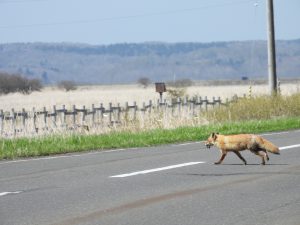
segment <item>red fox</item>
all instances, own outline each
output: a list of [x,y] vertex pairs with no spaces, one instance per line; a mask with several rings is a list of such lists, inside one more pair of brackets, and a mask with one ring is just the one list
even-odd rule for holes
[[265,165],[265,158],[269,161],[269,157],[267,151],[275,154],[279,154],[279,148],[269,141],[257,135],[249,134],[227,135],[221,135],[217,133],[212,133],[208,138],[205,144],[208,149],[215,144],[220,150],[221,154],[221,158],[214,164],[221,164],[226,156],[227,152],[233,152],[243,161],[245,165],[248,165],[246,161],[238,151],[249,150],[262,158],[262,165]]

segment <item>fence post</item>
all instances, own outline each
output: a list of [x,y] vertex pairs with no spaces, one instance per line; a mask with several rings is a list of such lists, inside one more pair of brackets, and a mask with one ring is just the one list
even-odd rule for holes
[[201,106],[202,104],[201,99],[198,95],[197,97],[197,101],[196,99],[197,104],[198,108],[197,106],[198,110],[198,115],[201,111]]
[[72,113],[72,120],[74,128],[75,128],[76,124],[76,105],[73,105],[72,110],[73,110]]
[[142,108],[141,110],[140,108],[141,113],[139,114],[141,115],[140,118],[140,124],[141,128],[144,128],[145,124],[145,119],[146,111],[148,107],[146,107],[146,103],[144,102],[143,101]]
[[34,132],[38,133],[38,128],[36,123],[37,117],[36,111],[34,106],[32,110],[33,112],[33,122]]
[[56,107],[54,104],[53,109],[53,118],[54,116],[53,120],[54,126],[57,127],[57,116]]
[[204,99],[205,105],[205,110],[207,113],[208,107],[208,100],[206,95]]
[[153,112],[152,111],[152,100],[149,100],[149,113]]
[[199,110],[201,113],[202,109],[202,105],[203,103],[201,95],[198,99],[199,106]]
[[27,114],[24,108],[22,110],[22,119],[23,131],[27,132],[26,131],[26,118]]
[[181,97],[177,98],[177,102],[175,103],[177,103],[178,113],[179,117],[181,114],[181,106],[182,102],[181,104],[181,98],[179,98]]
[[82,112],[82,124],[86,123],[85,122],[86,114],[86,108],[84,104]]
[[187,98],[184,98],[183,101],[182,106],[183,108],[184,106],[183,111],[185,111],[186,114],[188,110],[188,105]]
[[134,120],[136,120],[137,106],[137,104],[135,100],[134,102]]
[[117,110],[117,119],[118,123],[122,122],[120,121],[121,111],[120,103],[118,103],[117,106],[118,110],[117,108],[118,112]]
[[62,116],[61,114],[62,118],[62,125],[66,127],[66,110],[65,105],[62,105]]
[[2,136],[4,128],[3,129],[4,121],[3,123],[4,118],[4,114],[3,110],[0,110],[0,135]]
[[92,115],[92,126],[94,126],[95,122],[95,113],[96,113],[94,104],[92,104],[92,110],[91,108],[92,112],[91,111]]
[[195,103],[196,101],[194,97],[191,101],[190,99],[190,108],[193,116],[194,114],[195,116]]
[[112,108],[112,104],[110,101],[109,106],[109,123],[111,126],[112,122],[112,110],[113,112]]
[[124,119],[125,117],[125,122],[128,122],[129,120],[129,106],[128,102],[125,102],[125,112]]
[[103,115],[104,117],[103,113],[104,115],[104,110],[105,110],[103,106],[103,103],[100,103],[100,110],[101,108],[100,113],[100,119],[101,121],[100,122],[103,126]]
[[11,113],[11,122],[12,120],[11,124],[13,131],[15,137],[16,134],[16,119],[15,112],[14,108],[12,108]]
[[44,124],[44,128],[47,129],[47,114],[46,107],[43,107],[43,116]]

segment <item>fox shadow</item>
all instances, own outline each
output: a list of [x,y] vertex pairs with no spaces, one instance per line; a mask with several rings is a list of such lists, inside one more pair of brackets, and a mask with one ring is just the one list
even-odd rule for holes
[[231,176],[252,175],[276,175],[283,174],[288,175],[292,173],[284,172],[241,172],[239,173],[223,173],[225,174],[217,173],[208,174],[210,173],[203,174],[199,173],[193,173],[187,174],[185,175],[191,176],[208,177],[216,177]]
[[[223,173],[189,173],[185,175],[191,176],[210,177],[232,176],[249,175],[270,175],[287,174],[291,174],[291,173],[283,171],[274,171],[276,172],[268,171],[257,171],[253,172],[249,171],[245,171],[245,172]],[[226,164],[216,165],[217,167],[228,166],[242,166],[241,168],[249,166],[261,166],[261,168],[263,168],[267,166],[285,166],[290,164],[279,164],[275,163],[277,164],[268,164],[264,165],[258,164],[246,164],[248,165],[240,164]]]
[[[245,166],[261,166],[261,164],[257,163],[249,163],[246,165],[245,165],[242,163],[223,163],[219,165],[215,165],[218,166],[242,166],[240,165]],[[288,165],[290,164],[276,163],[267,163],[264,165],[262,166],[273,166],[284,165]]]

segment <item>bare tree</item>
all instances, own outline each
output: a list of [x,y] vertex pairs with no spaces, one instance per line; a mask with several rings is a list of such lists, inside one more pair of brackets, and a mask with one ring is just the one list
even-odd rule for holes
[[5,94],[16,92],[20,92],[24,94],[29,94],[34,91],[39,91],[42,89],[42,85],[40,80],[38,79],[29,79],[20,75],[21,74],[15,74],[3,73],[4,72],[0,73],[0,93]]
[[72,90],[76,90],[77,89],[76,84],[74,81],[67,80],[63,80],[63,81],[58,82],[58,88],[66,91],[67,92]]
[[149,78],[145,77],[142,77],[138,79],[137,83],[140,84],[145,88],[146,88],[150,85],[148,84],[151,84],[151,80]]

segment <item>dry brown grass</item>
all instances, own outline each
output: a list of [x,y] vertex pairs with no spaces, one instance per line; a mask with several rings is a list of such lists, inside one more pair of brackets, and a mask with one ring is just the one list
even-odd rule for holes
[[[31,111],[34,106],[37,110],[41,110],[44,107],[51,110],[54,104],[59,108],[63,105],[70,109],[74,104],[79,108],[84,105],[90,108],[92,104],[99,105],[101,102],[106,108],[111,101],[114,104],[120,103],[122,105],[128,102],[132,105],[135,100],[140,107],[143,102],[149,102],[149,100],[155,101],[160,96],[155,91],[154,86],[150,86],[146,89],[137,85],[114,85],[110,86],[83,86],[74,91],[66,92],[54,88],[48,87],[40,92],[35,92],[29,95],[25,95],[18,93],[3,95],[0,96],[0,109],[6,111],[10,111],[13,107],[16,111],[20,111],[24,108]],[[193,96],[197,95],[202,97],[206,96],[210,99],[214,96],[223,99],[230,98],[235,95],[242,96],[249,93],[249,85],[235,85],[233,86],[193,86],[187,88],[187,93],[189,96]],[[290,95],[300,91],[300,86],[299,82],[294,84],[281,84],[281,91],[283,95]],[[268,89],[267,85],[258,85],[252,87],[252,95],[255,96],[268,94]]]
[[212,113],[207,112],[206,118],[211,121],[222,123],[223,122],[234,122],[238,121],[259,120],[265,120],[276,119],[284,117],[300,117],[300,93],[298,93],[288,96],[279,95],[277,96],[260,96],[248,98],[243,98],[231,104],[227,107],[222,107],[217,109]]

